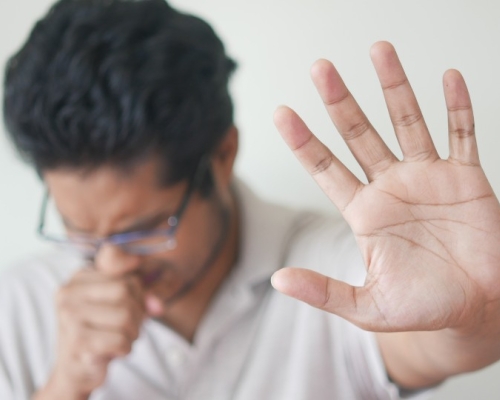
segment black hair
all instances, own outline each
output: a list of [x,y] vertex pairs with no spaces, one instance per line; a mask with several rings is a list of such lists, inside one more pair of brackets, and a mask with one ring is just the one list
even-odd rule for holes
[[36,23],[26,43],[7,63],[5,76],[4,115],[7,131],[20,154],[41,173],[46,170],[64,167],[92,170],[106,164],[124,168],[147,157],[157,156],[162,164],[162,184],[169,185],[191,177],[201,158],[215,148],[233,123],[233,106],[228,90],[228,81],[236,65],[226,54],[222,43],[210,26],[201,19],[175,10],[163,0],[62,0],[54,4],[46,16]]

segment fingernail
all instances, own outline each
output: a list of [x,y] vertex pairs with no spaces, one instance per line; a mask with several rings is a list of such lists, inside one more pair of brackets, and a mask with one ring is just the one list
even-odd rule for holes
[[145,301],[146,309],[148,313],[149,314],[153,316],[158,316],[162,314],[163,312],[163,303],[156,297],[151,295],[147,295]]

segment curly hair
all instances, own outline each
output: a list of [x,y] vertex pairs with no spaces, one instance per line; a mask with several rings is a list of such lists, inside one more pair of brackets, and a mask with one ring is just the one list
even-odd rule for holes
[[7,63],[5,76],[4,115],[7,130],[18,151],[42,175],[43,171],[62,167],[94,169],[106,164],[122,168],[149,157],[158,157],[162,163],[161,182],[166,186],[191,177],[202,155],[212,151],[233,123],[233,107],[228,88],[228,81],[237,64],[226,55],[223,44],[209,25],[197,17],[179,12],[162,0],[62,0],[53,5],[45,17],[36,23],[26,43]]

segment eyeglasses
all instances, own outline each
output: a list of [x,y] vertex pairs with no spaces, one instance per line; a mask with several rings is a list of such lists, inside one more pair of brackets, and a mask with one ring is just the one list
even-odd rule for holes
[[40,213],[40,217],[37,231],[41,238],[45,240],[56,244],[68,250],[75,251],[79,254],[88,259],[93,259],[103,245],[108,244],[119,247],[124,251],[130,254],[141,255],[147,255],[164,252],[172,250],[178,245],[175,237],[180,221],[195,190],[199,187],[207,169],[209,164],[209,158],[207,154],[200,161],[176,212],[167,218],[168,227],[161,229],[129,232],[120,234],[116,234],[101,238],[96,238],[83,234],[56,234],[48,232],[46,226],[47,210],[50,198],[50,193],[48,189],[44,196]]

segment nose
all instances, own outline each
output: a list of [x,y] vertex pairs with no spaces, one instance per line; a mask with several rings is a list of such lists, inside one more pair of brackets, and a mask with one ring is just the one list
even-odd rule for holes
[[113,277],[117,277],[131,273],[137,270],[142,263],[141,256],[128,253],[119,247],[111,244],[104,244],[99,250],[95,258],[95,267],[104,274]]

